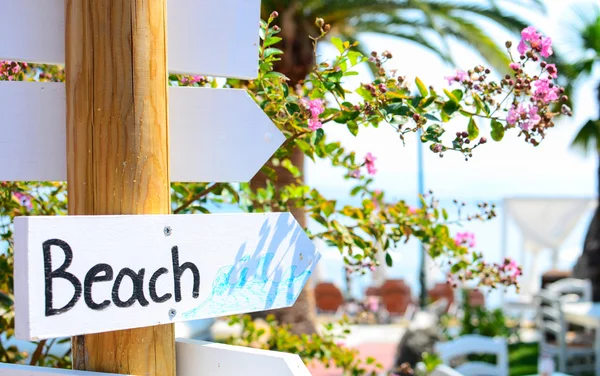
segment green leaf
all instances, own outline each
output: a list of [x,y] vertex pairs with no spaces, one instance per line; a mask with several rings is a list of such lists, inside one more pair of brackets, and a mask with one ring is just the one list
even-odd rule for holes
[[273,78],[278,78],[282,79],[286,81],[290,79],[285,76],[285,75],[279,72],[273,71],[272,71],[262,76],[266,79]]
[[445,102],[442,108],[443,113],[449,116],[453,114],[455,111],[459,109],[459,107],[458,103],[452,100],[448,100],[450,101]]
[[358,134],[358,123],[352,121],[347,123],[348,130],[355,136]]
[[468,136],[470,140],[475,140],[479,135],[479,129],[473,117],[471,117],[468,124]]
[[270,56],[279,54],[283,54],[283,51],[277,48],[268,48],[264,50],[263,54],[264,58],[266,58]]
[[332,38],[331,39],[331,43],[337,48],[340,53],[343,53],[345,50],[343,42],[340,38],[334,37]]
[[352,66],[354,66],[366,60],[367,60],[364,56],[364,55],[357,51],[349,51],[348,53],[348,57],[350,61]]
[[453,94],[455,93],[448,91],[450,90],[445,89],[443,90],[447,97],[452,101],[456,103],[460,102],[459,101],[459,99]]
[[319,144],[324,137],[324,133],[323,129],[317,129],[317,131],[315,132],[315,136],[314,145]]
[[419,91],[421,95],[421,96],[426,97],[428,96],[428,91],[426,85],[422,82],[420,78],[416,77],[415,80],[415,82]]
[[280,37],[274,37],[276,36],[269,38],[264,44],[263,46],[266,47],[273,45],[281,41],[283,39]]
[[492,119],[491,124],[491,128],[492,128],[491,132],[491,136],[494,141],[500,141],[503,139],[505,131],[504,126],[500,122],[495,119]]
[[356,91],[356,93],[366,100],[369,101],[373,100],[373,97],[370,91],[361,86]]
[[424,114],[423,116],[428,119],[431,120],[439,122],[441,121],[436,117],[430,114]]
[[456,89],[452,91],[452,93],[459,101],[462,100],[462,99],[464,95],[463,91],[459,89]]
[[393,261],[391,255],[388,253],[386,253],[386,257],[385,258],[386,264],[388,267],[392,267],[393,263]]

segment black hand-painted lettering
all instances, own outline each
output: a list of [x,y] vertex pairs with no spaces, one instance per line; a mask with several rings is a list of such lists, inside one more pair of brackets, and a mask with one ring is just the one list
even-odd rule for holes
[[[113,278],[113,270],[111,266],[107,264],[97,264],[89,270],[85,277],[84,282],[84,300],[88,307],[94,310],[102,310],[106,308],[110,305],[110,299],[105,300],[101,303],[94,303],[92,296],[92,286],[94,282],[102,282],[111,281]],[[99,275],[97,274],[104,272],[104,275]]]
[[[143,281],[145,273],[145,269],[143,268],[137,273],[128,268],[123,268],[116,277],[112,291],[112,298],[113,302],[117,307],[124,308],[132,306],[135,302],[137,300],[143,308],[149,305],[149,303],[146,299],[143,292]],[[132,280],[133,288],[132,296],[126,301],[122,301],[119,296],[119,288],[125,275],[127,276]]]
[[168,269],[163,267],[157,270],[152,276],[149,282],[149,290],[150,296],[153,301],[157,303],[162,303],[168,300],[172,297],[172,293],[166,293],[159,297],[156,291],[156,284],[159,276],[163,275],[168,273]]
[[198,298],[199,294],[200,280],[200,276],[198,268],[192,262],[187,262],[180,266],[179,261],[178,247],[174,246],[172,249],[172,259],[174,278],[174,286],[175,298],[176,302],[180,302],[182,298],[181,295],[181,285],[180,281],[181,277],[185,270],[189,270],[192,272],[194,280],[193,285],[193,298]]
[[[66,242],[59,239],[50,239],[43,243],[44,272],[45,276],[45,315],[50,316],[57,315],[69,311],[77,302],[80,298],[82,293],[82,287],[80,282],[75,275],[65,270],[71,265],[73,258],[73,253],[70,246]],[[53,279],[60,278],[67,280],[73,285],[74,293],[69,302],[62,308],[53,309]],[[51,247],[56,246],[62,249],[65,255],[65,262],[57,269],[52,271],[52,260]]]

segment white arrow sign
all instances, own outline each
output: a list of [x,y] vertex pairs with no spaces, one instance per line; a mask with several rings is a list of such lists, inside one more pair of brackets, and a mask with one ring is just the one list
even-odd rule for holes
[[39,367],[12,364],[0,363],[0,376],[117,376],[117,374],[102,373],[63,369]]
[[[175,182],[241,182],[249,181],[286,139],[245,90],[171,87],[169,93],[171,180]],[[65,181],[67,176],[66,131],[66,97],[64,83],[0,82],[0,111],[2,118],[0,144],[0,181]]]
[[319,252],[290,213],[271,213],[267,214],[156,215],[36,217],[19,217],[15,219],[15,294],[16,334],[19,339],[43,339],[109,331],[288,307],[294,303],[320,257]]
[[[168,63],[170,72],[250,79],[256,78],[258,71],[258,53],[260,9],[260,0],[169,0],[167,8]],[[0,16],[0,35],[9,36],[0,43],[0,58],[4,60],[12,60],[36,63],[65,64],[65,27],[64,0],[19,0],[17,1],[3,1]]]
[[236,376],[240,375],[251,376],[311,376],[310,372],[297,354],[293,354],[271,351],[185,339],[177,339],[176,343],[177,367],[177,376],[195,376],[202,375],[225,376]]

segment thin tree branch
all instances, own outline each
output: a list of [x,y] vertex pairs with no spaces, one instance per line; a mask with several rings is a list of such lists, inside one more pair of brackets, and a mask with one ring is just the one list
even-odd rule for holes
[[211,192],[218,188],[223,184],[220,183],[216,183],[211,186],[200,192],[181,205],[181,206],[174,210],[174,214],[178,214],[182,211],[189,207],[192,203],[201,198],[207,195]]
[[36,366],[39,361],[43,351],[43,349],[45,345],[47,340],[43,339],[45,340],[40,341],[37,346],[32,356],[30,363],[33,367],[35,364]]

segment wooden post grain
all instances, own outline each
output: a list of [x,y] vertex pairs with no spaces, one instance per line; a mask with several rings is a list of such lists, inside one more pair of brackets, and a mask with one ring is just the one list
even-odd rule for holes
[[[66,22],[67,145],[68,157],[68,199],[70,215],[168,214],[170,210],[166,54],[166,0],[65,0]],[[73,338],[73,365],[75,369],[126,374],[175,376],[175,349],[173,324],[137,329],[87,335]]]

